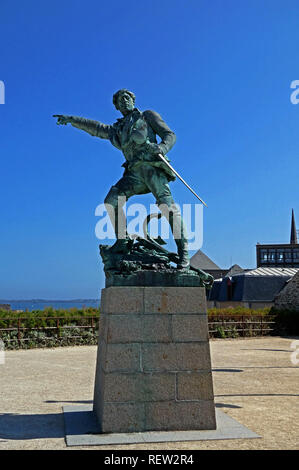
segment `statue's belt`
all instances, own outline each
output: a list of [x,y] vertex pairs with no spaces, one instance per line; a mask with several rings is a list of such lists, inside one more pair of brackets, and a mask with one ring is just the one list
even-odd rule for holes
[[175,175],[171,171],[162,161],[155,158],[151,159],[140,158],[140,154],[137,159],[131,160],[126,160],[125,164],[122,166],[125,166],[128,170],[132,170],[137,168],[144,164],[148,164],[148,165],[163,169],[166,173],[174,177],[175,179]]

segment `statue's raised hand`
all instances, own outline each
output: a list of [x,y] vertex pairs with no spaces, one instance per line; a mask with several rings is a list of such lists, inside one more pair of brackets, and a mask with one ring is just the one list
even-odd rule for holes
[[60,115],[53,115],[53,117],[57,117],[57,125],[65,125],[72,122],[72,117],[67,115],[62,115],[58,114]]

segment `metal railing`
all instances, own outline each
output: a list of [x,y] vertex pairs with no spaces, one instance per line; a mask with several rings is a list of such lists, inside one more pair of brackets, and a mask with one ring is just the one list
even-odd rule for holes
[[[5,339],[4,342],[14,342],[17,340],[19,347],[24,342],[33,340],[33,337],[25,337],[23,336],[26,331],[29,332],[35,331],[39,332],[52,333],[47,336],[44,336],[39,339],[47,341],[54,339],[52,338],[61,339],[67,339],[82,338],[82,334],[64,336],[63,334],[64,330],[85,329],[91,330],[96,337],[99,319],[99,316],[93,316],[85,317],[73,317],[69,318],[63,317],[39,317],[31,318],[21,317],[14,319],[12,317],[0,318],[0,322],[2,323],[6,321],[10,324],[16,323],[14,326],[4,327],[0,327],[0,338],[4,338],[2,332],[17,332],[17,336],[13,338]],[[52,326],[25,326],[24,324],[32,322],[37,323],[47,323]]]
[[[45,342],[55,339],[58,344],[63,340],[78,339],[84,336],[84,331],[89,330],[94,337],[97,337],[98,330],[99,316],[91,316],[87,317],[73,317],[69,318],[61,317],[39,317],[31,318],[21,317],[14,319],[12,317],[0,318],[0,323],[7,321],[7,327],[0,327],[0,338],[6,343],[15,342],[20,348],[24,342],[30,341]],[[228,315],[208,315],[208,325],[210,337],[241,337],[262,336],[271,334],[274,329],[275,319],[268,315],[264,316],[260,315]],[[32,337],[33,331],[46,333],[44,335]],[[32,321],[36,324],[41,323],[41,326],[29,326]],[[79,334],[67,334],[68,329],[70,333],[75,332]],[[12,332],[17,332],[10,337]],[[45,327],[45,323],[49,325]],[[25,336],[28,332],[28,337]]]
[[208,316],[209,333],[211,338],[217,335],[234,335],[244,337],[269,335],[274,330],[275,318],[274,316],[266,315],[235,315],[233,316],[228,314],[226,315],[212,315]]

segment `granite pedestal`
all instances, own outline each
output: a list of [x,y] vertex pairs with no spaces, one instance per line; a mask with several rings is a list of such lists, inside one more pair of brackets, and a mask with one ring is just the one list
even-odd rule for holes
[[102,289],[100,326],[93,409],[98,420],[100,433],[125,433],[155,431],[212,430],[216,429],[215,411],[208,332],[205,288],[201,287],[150,287],[122,286]]

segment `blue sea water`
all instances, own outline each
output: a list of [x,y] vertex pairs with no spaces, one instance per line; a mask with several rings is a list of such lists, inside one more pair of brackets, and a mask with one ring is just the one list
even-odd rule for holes
[[63,309],[78,308],[91,307],[98,308],[100,303],[100,299],[85,299],[63,300],[51,300],[35,299],[30,300],[0,300],[0,304],[8,304],[11,306],[11,310],[21,310],[23,311],[44,310],[45,307],[51,307],[54,309]]

